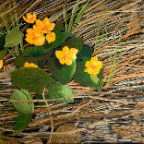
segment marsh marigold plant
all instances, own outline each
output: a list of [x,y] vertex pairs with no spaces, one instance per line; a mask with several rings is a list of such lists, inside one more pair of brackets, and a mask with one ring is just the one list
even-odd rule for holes
[[58,50],[55,52],[56,56],[59,60],[59,61],[63,66],[65,64],[69,66],[71,65],[73,60],[76,60],[77,57],[76,56],[77,52],[78,54],[78,49],[72,48],[70,50],[68,46],[64,46],[62,50],[63,51]]
[[86,69],[85,70],[84,72],[88,72],[86,73],[91,74],[95,75],[99,74],[100,70],[102,67],[102,62],[97,60],[99,59],[95,56],[91,58],[89,62],[88,60],[85,64]]
[[[36,25],[33,25],[33,28],[32,28],[27,29],[26,33],[27,32],[25,40],[29,43],[32,44],[39,46],[40,46],[44,45],[45,41],[45,37],[48,42],[50,45],[50,43],[55,41],[56,40],[56,36],[54,32],[50,32],[54,29],[55,25],[55,23],[51,23],[49,19],[46,16],[43,20],[42,22],[40,19],[38,19],[36,20],[36,15],[35,13],[31,14],[28,13],[25,18],[23,15],[23,19],[27,22],[30,23],[34,23],[36,21]],[[44,34],[48,34],[46,36],[46,38]]]

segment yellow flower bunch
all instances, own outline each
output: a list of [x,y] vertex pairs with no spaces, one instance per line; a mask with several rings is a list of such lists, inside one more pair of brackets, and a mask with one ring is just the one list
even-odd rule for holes
[[42,22],[40,19],[38,19],[36,20],[36,15],[35,13],[31,14],[28,13],[28,15],[27,13],[25,18],[23,15],[23,19],[27,22],[30,23],[34,23],[36,21],[36,25],[33,25],[33,29],[31,28],[27,29],[27,31],[25,32],[27,32],[25,40],[29,43],[32,44],[40,46],[44,44],[45,42],[45,38],[44,34],[48,34],[46,36],[46,41],[47,39],[48,43],[54,42],[56,38],[56,36],[54,32],[50,32],[54,29],[55,25],[55,23],[51,23],[49,19],[46,16],[43,20]]
[[69,66],[71,65],[73,60],[76,60],[77,57],[76,56],[77,52],[78,54],[78,49],[72,48],[70,50],[68,46],[64,46],[62,50],[61,52],[61,50],[57,50],[55,53],[56,57],[58,58],[60,63],[63,65],[65,64]]
[[89,62],[88,60],[85,64],[86,69],[85,70],[84,72],[88,72],[86,73],[91,74],[95,75],[99,74],[100,70],[102,67],[102,62],[97,60],[99,59],[95,56],[91,58]]
[[3,65],[3,60],[0,60],[0,69],[2,69]]
[[25,62],[24,67],[32,67],[37,68],[38,66],[36,64],[32,63]]

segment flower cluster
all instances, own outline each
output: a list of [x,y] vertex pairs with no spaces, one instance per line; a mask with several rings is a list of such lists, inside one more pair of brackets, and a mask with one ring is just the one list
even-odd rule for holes
[[46,36],[46,41],[47,39],[48,43],[54,42],[56,38],[56,36],[54,32],[50,32],[54,29],[55,25],[55,23],[51,23],[49,19],[46,16],[43,20],[42,22],[40,19],[36,19],[36,15],[35,13],[31,14],[27,13],[29,14],[26,14],[26,18],[24,15],[23,18],[24,20],[29,23],[34,23],[36,20],[36,24],[34,25],[33,26],[33,30],[32,28],[28,28],[26,32],[27,32],[25,40],[29,43],[32,44],[39,46],[43,45],[45,42],[45,38],[44,34],[48,34]]
[[25,62],[24,67],[32,67],[37,68],[38,66],[36,64],[32,63]]
[[102,67],[102,62],[97,60],[99,59],[95,56],[91,58],[89,62],[88,60],[85,64],[85,65],[86,68],[84,72],[87,72],[88,74],[92,74],[96,75],[99,74],[100,70]]
[[76,56],[77,52],[78,54],[78,49],[72,48],[70,50],[68,46],[64,46],[62,50],[63,51],[57,50],[55,53],[56,57],[57,57],[62,65],[67,64],[65,65],[69,65],[67,66],[71,65],[73,60],[76,60],[77,57]]

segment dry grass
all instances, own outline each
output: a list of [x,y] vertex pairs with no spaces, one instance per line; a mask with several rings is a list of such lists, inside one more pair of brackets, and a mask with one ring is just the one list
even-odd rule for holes
[[[100,142],[100,139],[117,141],[118,136],[116,138],[111,134],[119,134],[114,126],[122,127],[120,126],[131,126],[132,123],[136,123],[138,128],[140,125],[139,131],[141,136],[143,132],[143,126],[142,117],[138,120],[132,114],[134,107],[139,101],[143,101],[144,89],[144,47],[143,43],[144,19],[143,11],[144,7],[142,0],[114,0],[107,0],[103,2],[100,0],[92,0],[90,3],[81,21],[75,30],[76,34],[76,37],[80,37],[84,39],[85,44],[90,46],[93,49],[95,45],[95,37],[97,33],[101,16],[103,12],[103,20],[99,31],[100,35],[98,45],[105,37],[105,32],[102,37],[102,32],[108,19],[109,21],[107,27],[108,32],[106,41],[101,48],[96,50],[93,54],[98,56],[101,61],[103,61],[104,73],[104,83],[106,84],[110,72],[112,67],[110,65],[110,52],[112,52],[112,56],[113,58],[119,37],[121,26],[122,28],[122,34],[116,57],[117,55],[118,57],[123,46],[124,46],[119,62],[118,66],[115,72],[112,76],[112,81],[103,88],[101,92],[98,92],[88,87],[82,86],[73,81],[69,85],[72,89],[76,100],[74,104],[57,104],[55,100],[47,101],[51,115],[51,119],[46,106],[35,106],[35,110],[33,115],[33,119],[28,128],[20,134],[21,138],[15,137],[9,137],[2,134],[1,138],[7,142],[10,140],[17,140],[21,142],[34,143],[44,141],[48,141],[51,134],[55,135],[59,134],[81,132],[83,142],[87,139],[93,139]],[[36,12],[39,18],[42,18],[46,16],[50,17],[51,21],[64,23],[63,16],[63,6],[64,4],[68,12],[68,22],[71,16],[70,11],[74,6],[76,2],[71,0],[57,0],[53,1],[37,0],[38,1],[30,0],[15,0],[18,4],[13,8],[13,12],[15,9],[19,15],[18,19],[20,23],[21,30],[24,31],[28,27],[22,19],[22,15],[28,12]],[[11,55],[14,51],[8,54],[4,59],[4,67],[1,71],[0,76],[1,87],[0,90],[0,116],[0,127],[1,133],[9,131],[13,131],[14,122],[13,118],[17,117],[17,111],[10,112],[11,106],[9,99],[11,93],[18,88],[10,83],[11,80],[9,75],[11,70],[13,69],[15,65]],[[60,132],[61,133],[55,132],[51,133],[50,130],[51,124],[55,131],[59,125],[65,124],[66,123],[70,123],[74,125],[75,129],[70,131]],[[135,139],[138,143],[143,141],[142,137],[135,138],[132,134],[137,133],[137,129],[131,133],[129,128],[127,133],[120,133],[122,138],[130,136],[131,143]],[[1,12],[5,11],[8,16],[9,14],[9,4],[12,5],[13,1],[7,0],[5,1],[0,1]],[[98,134],[96,138],[92,137],[102,128],[99,126],[104,126],[108,126],[100,133],[101,139]],[[78,12],[86,1],[87,0],[82,0]],[[49,128],[49,131],[40,132],[42,128]],[[1,19],[0,21],[0,27],[4,27]],[[86,124],[81,127],[77,125],[80,124]],[[128,41],[125,47],[124,45],[126,40]],[[36,93],[32,93],[34,98]],[[110,129],[107,133],[105,129]],[[103,4],[105,9],[102,11]],[[25,43],[25,47],[29,46]],[[35,102],[41,100],[33,100]],[[46,72],[49,69],[45,68]],[[102,119],[107,118],[107,121]],[[92,131],[93,129],[93,133],[89,133]],[[90,134],[87,137],[86,134]]]

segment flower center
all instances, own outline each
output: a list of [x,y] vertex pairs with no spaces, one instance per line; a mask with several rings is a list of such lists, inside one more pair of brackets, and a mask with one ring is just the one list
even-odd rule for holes
[[68,54],[64,54],[63,58],[66,59],[68,56]]
[[98,68],[94,65],[91,65],[92,69]]

